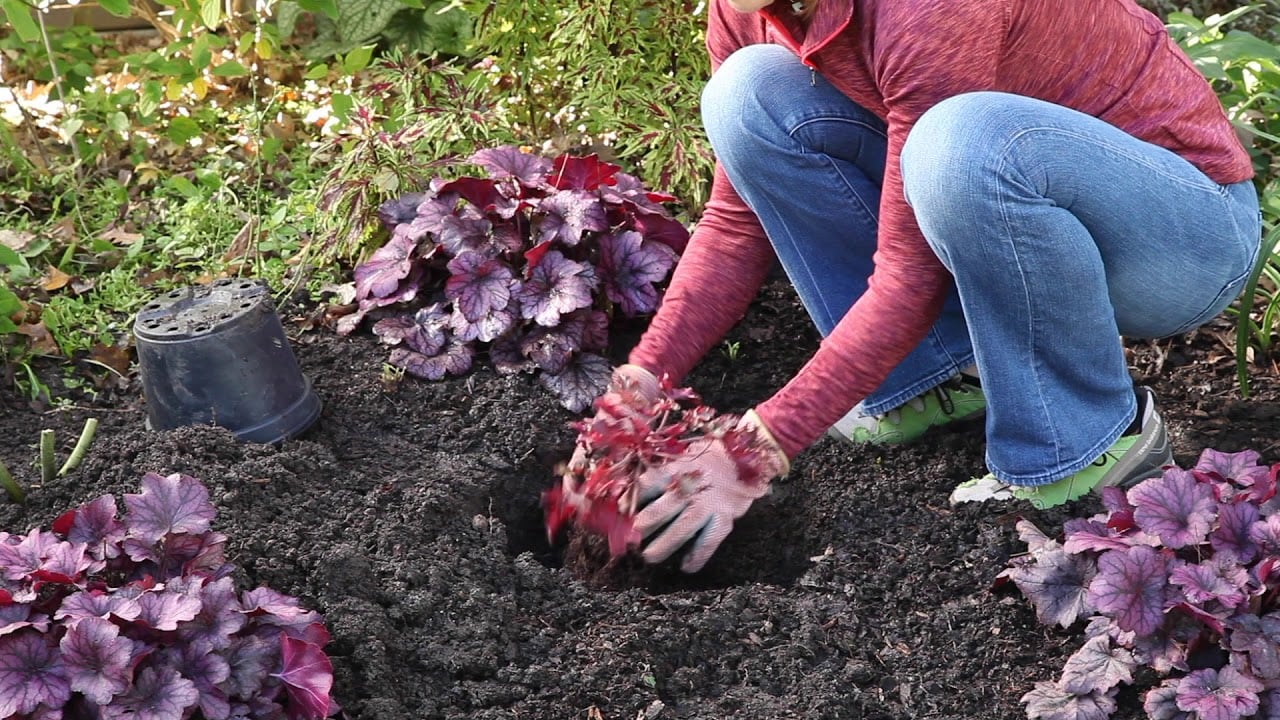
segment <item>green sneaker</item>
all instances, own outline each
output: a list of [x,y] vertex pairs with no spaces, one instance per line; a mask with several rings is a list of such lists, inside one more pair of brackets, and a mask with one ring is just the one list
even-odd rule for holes
[[1065,478],[1041,486],[1016,486],[1005,483],[991,474],[962,483],[952,493],[950,499],[952,506],[964,502],[1015,499],[1028,500],[1037,510],[1056,507],[1081,497],[1091,491],[1101,492],[1102,488],[1114,486],[1129,488],[1148,478],[1160,476],[1165,466],[1173,464],[1173,457],[1164,422],[1158,411],[1154,394],[1147,388],[1137,388],[1140,421],[1135,431],[1120,438],[1091,465]]
[[986,408],[985,397],[977,380],[966,376],[958,376],[912,399],[902,406],[881,415],[864,415],[856,407],[827,431],[829,437],[856,444],[902,444],[916,440],[932,428],[971,418],[981,417]]

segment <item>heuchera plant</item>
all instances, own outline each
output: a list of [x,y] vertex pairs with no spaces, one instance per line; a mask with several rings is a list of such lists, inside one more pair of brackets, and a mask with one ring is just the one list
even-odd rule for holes
[[264,587],[238,593],[230,576],[235,567],[224,560],[225,536],[209,530],[215,511],[202,484],[191,476],[146,474],[139,494],[125,494],[126,514],[118,518],[115,498],[106,495],[59,516],[49,530],[34,529],[24,536],[0,532],[0,718],[25,720],[92,719],[167,720],[310,719],[327,717],[338,709],[330,697],[332,666],[322,648],[330,638],[318,614],[303,609],[297,600]]
[[763,440],[752,430],[738,427],[740,416],[720,413],[702,403],[700,397],[689,388],[674,388],[665,375],[659,382],[659,398],[648,400],[633,388],[613,388],[595,400],[595,416],[573,423],[578,435],[576,451],[558,483],[542,494],[548,539],[553,542],[570,523],[587,532],[607,538],[611,555],[619,558],[642,541],[632,522],[641,505],[637,479],[647,470],[682,454],[689,443],[698,438],[718,438],[738,465],[739,481],[750,484],[768,482],[771,478],[764,464]]
[[1110,717],[1119,685],[1134,683],[1135,673],[1144,665],[1164,680],[1144,695],[1144,708],[1153,720],[1233,720],[1247,717],[1280,718],[1280,503],[1276,498],[1278,464],[1269,468],[1257,463],[1259,455],[1251,451],[1228,454],[1206,449],[1193,469],[1167,468],[1162,477],[1146,480],[1127,491],[1110,487],[1103,492],[1104,514],[1065,522],[1061,541],[1049,538],[1028,521],[1019,521],[1018,530],[1029,551],[1003,572],[1030,599],[1041,622],[1067,627],[1084,620],[1085,644],[1068,660],[1057,682],[1040,682],[1023,698],[1030,718],[1048,720],[1092,720]]
[[605,348],[613,311],[629,317],[653,312],[658,304],[658,285],[667,278],[689,234],[660,204],[675,198],[646,190],[636,178],[595,157],[560,156],[552,160],[506,146],[477,152],[468,161],[487,170],[489,177],[434,178],[424,192],[409,193],[383,205],[379,214],[391,234],[390,241],[354,270],[357,310],[338,321],[339,334],[351,333],[368,313],[377,318],[372,331],[393,349],[389,362],[420,378],[436,379],[469,371],[479,344],[488,344],[490,358],[500,373],[540,372],[539,378],[571,411],[580,411],[605,389],[612,368],[597,352]]

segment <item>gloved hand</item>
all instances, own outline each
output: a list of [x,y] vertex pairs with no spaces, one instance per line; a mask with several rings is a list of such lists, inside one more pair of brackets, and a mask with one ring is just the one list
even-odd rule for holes
[[[641,411],[662,399],[659,381],[651,372],[637,365],[623,364],[614,369],[606,391],[595,401],[596,413],[587,423],[638,422],[649,423],[648,414]],[[582,433],[568,464],[567,472],[580,472],[585,468],[590,450],[583,442],[587,434]]]
[[704,437],[692,441],[681,454],[668,462],[645,471],[637,480],[641,502],[654,497],[635,517],[635,528],[644,539],[662,529],[643,549],[642,558],[649,563],[661,562],[690,540],[695,540],[681,563],[682,572],[693,573],[701,569],[732,530],[734,521],[743,515],[754,501],[769,493],[771,480],[789,471],[789,460],[753,410],[742,417],[731,437],[718,438]]

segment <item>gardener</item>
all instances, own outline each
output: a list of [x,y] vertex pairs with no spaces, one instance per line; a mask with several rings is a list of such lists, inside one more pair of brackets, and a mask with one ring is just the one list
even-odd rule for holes
[[[827,430],[855,443],[906,443],[931,428],[985,414],[988,475],[959,487],[953,499],[1015,496],[1047,508],[1108,485],[1130,485],[1173,461],[1154,396],[1131,384],[1119,337],[1150,338],[1182,334],[1220,313],[1240,292],[1260,250],[1260,218],[1251,162],[1212,90],[1152,15],[1128,0],[811,0],[794,4],[769,0],[712,0],[707,41],[715,70],[702,98],[704,121],[718,160],[711,197],[655,318],[610,387],[646,390],[664,373],[677,383],[743,317],[775,259],[779,259],[824,341],[793,380],[743,417],[767,440],[761,464],[778,473]],[[739,482],[737,463],[720,441],[706,438],[641,478],[640,487],[656,497],[636,517],[647,561],[658,563],[692,540],[682,569],[698,571],[763,488]]]

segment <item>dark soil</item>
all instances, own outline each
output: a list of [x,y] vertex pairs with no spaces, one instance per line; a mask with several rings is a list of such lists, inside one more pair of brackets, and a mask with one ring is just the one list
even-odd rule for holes
[[[27,505],[0,504],[0,529],[16,532],[47,524],[61,511],[105,493],[136,492],[143,472],[188,472],[208,484],[241,586],[269,585],[324,613],[332,633],[337,698],[349,716],[363,720],[438,718],[654,719],[663,718],[1024,718],[1019,698],[1038,680],[1054,679],[1082,636],[1039,626],[1023,598],[991,587],[1018,544],[1012,525],[1018,511],[1052,532],[1070,514],[1092,514],[1091,500],[1051,514],[1005,504],[948,508],[946,498],[953,485],[983,471],[980,427],[948,432],[906,449],[858,449],[824,440],[798,458],[790,475],[745,517],[705,571],[692,578],[664,568],[633,587],[603,587],[575,578],[543,536],[538,498],[572,448],[571,416],[529,377],[503,377],[483,368],[464,378],[437,383],[384,380],[385,350],[367,335],[343,339],[314,331],[294,339],[298,356],[326,405],[314,429],[279,448],[238,443],[224,430],[208,427],[146,432],[136,383],[75,407],[41,412],[0,389],[0,456],[31,491]],[[1181,339],[1132,346],[1134,378],[1156,387],[1181,464],[1190,464],[1205,446],[1230,451],[1252,448],[1275,461],[1280,385],[1272,369],[1255,372],[1253,399],[1239,399],[1226,320]],[[720,410],[742,411],[779,388],[816,348],[816,338],[790,289],[775,283],[731,338],[738,351],[713,352],[689,382]],[[64,454],[89,415],[101,419],[98,438],[83,466],[68,477],[41,487],[32,464],[39,429],[55,428]],[[1116,718],[1141,718],[1139,693],[1126,690]]]

